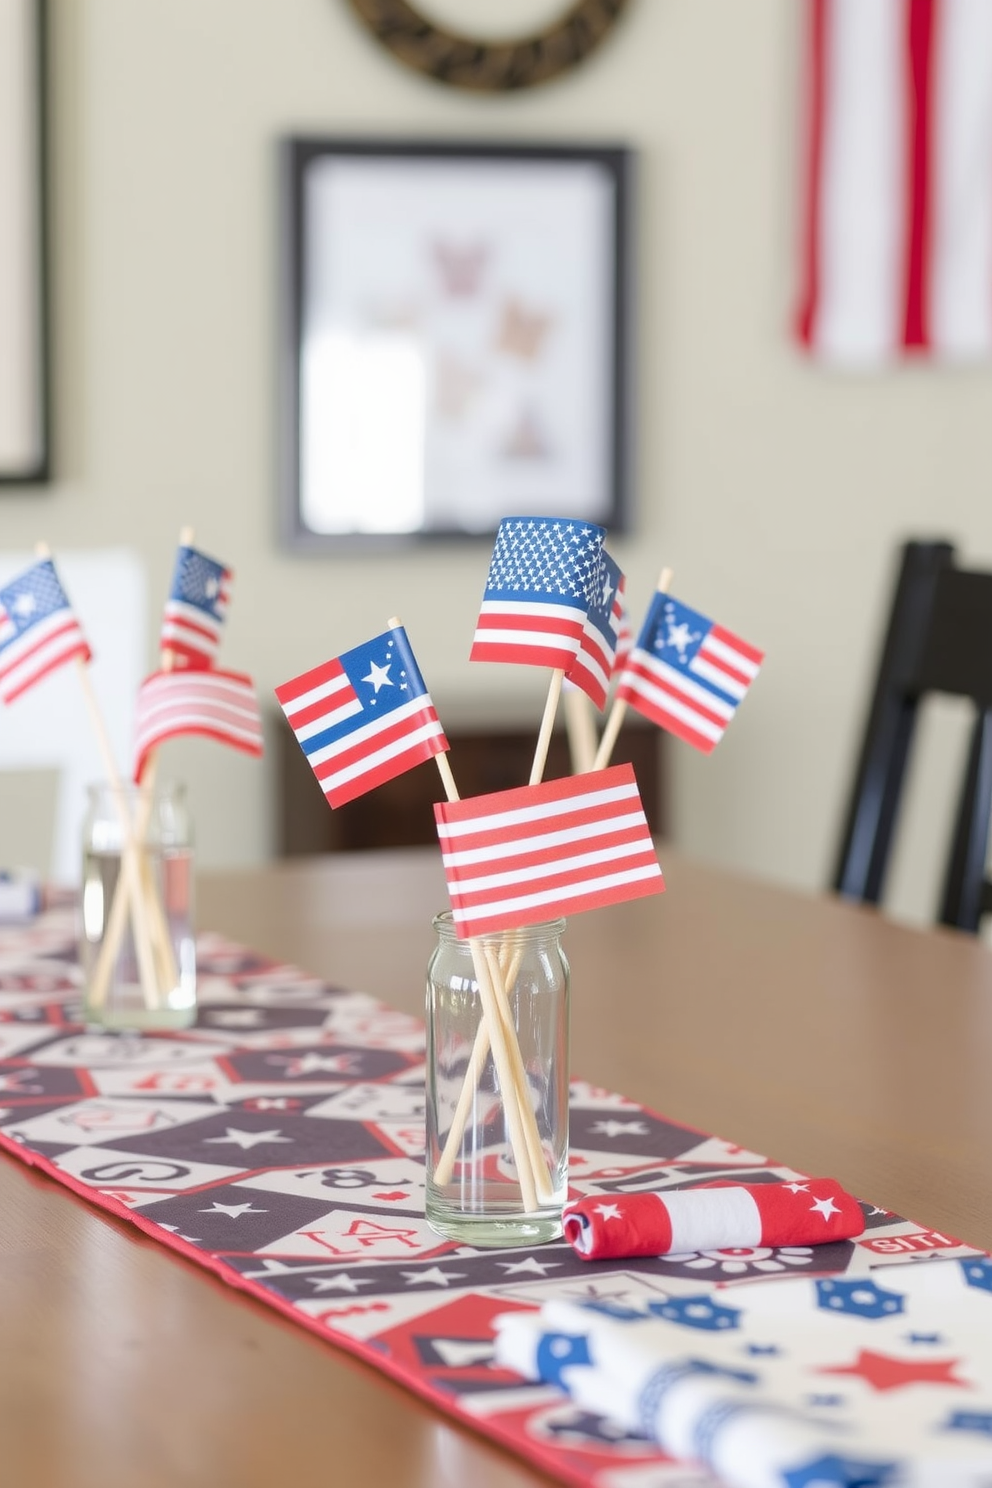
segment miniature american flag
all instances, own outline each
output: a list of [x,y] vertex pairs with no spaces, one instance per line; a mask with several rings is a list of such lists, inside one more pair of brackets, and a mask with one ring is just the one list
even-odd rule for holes
[[580,775],[453,802],[439,802],[434,808],[456,932],[460,939],[488,934],[663,891],[664,883],[631,765],[625,764]]
[[91,651],[51,561],[46,558],[36,563],[0,589],[0,696],[6,704],[12,702],[45,676],[73,658],[90,659]]
[[158,671],[145,680],[139,691],[137,710],[134,779],[140,782],[150,754],[168,739],[190,735],[210,738],[258,757],[263,753],[262,728],[254,685],[250,675],[228,671],[183,669],[178,671]]
[[578,653],[599,570],[599,556],[606,530],[594,524],[556,518],[506,518],[500,523],[470,657],[472,661],[510,662],[567,670]]
[[582,689],[599,710],[605,707],[613,668],[622,616],[622,599],[624,576],[611,556],[603,549],[600,553],[600,565],[593,598],[586,620],[578,652],[566,674],[566,680]]
[[336,808],[448,749],[447,741],[403,627],[396,627],[276,688],[276,696],[331,806]]
[[161,651],[171,653],[180,666],[201,669],[211,667],[216,657],[230,596],[231,569],[192,546],[182,545],[178,549],[171,587],[164,610],[160,641]]
[[625,701],[660,726],[708,754],[716,746],[757,673],[765,653],[660,591],[655,595],[640,634],[619,679],[615,698]]

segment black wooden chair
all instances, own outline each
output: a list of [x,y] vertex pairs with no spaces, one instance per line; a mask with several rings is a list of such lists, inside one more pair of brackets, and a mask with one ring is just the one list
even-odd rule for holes
[[970,698],[976,713],[945,875],[939,921],[975,933],[983,914],[992,913],[992,884],[985,874],[992,804],[992,573],[968,571],[955,567],[953,546],[947,542],[910,542],[904,546],[864,740],[852,790],[833,886],[840,895],[876,905],[881,897],[919,703],[925,694],[933,692]]

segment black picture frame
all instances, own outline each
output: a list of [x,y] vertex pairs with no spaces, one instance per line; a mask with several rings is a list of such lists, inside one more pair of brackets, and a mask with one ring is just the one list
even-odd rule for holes
[[46,92],[47,0],[8,0],[0,20],[0,136],[0,180],[5,183],[5,199],[0,204],[0,487],[42,484],[51,479],[51,438],[47,128]]
[[493,537],[502,515],[527,512],[591,519],[615,533],[629,530],[631,457],[630,331],[632,318],[631,211],[634,155],[626,145],[459,142],[293,136],[281,143],[282,286],[279,366],[281,415],[280,540],[292,552],[322,554],[354,546]]

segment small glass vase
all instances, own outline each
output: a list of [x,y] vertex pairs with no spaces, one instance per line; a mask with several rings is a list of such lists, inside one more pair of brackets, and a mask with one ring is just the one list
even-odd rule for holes
[[183,785],[172,783],[149,786],[98,784],[89,787],[89,805],[83,828],[83,876],[81,910],[80,961],[83,974],[83,1015],[86,1022],[116,1029],[172,1029],[190,1026],[196,1019],[196,970],[193,920],[194,876],[192,828]]
[[532,1245],[560,1237],[568,1167],[568,964],[560,943],[566,922],[561,919],[468,941],[457,938],[450,910],[433,919],[437,940],[427,971],[426,1218],[436,1232],[479,1246]]

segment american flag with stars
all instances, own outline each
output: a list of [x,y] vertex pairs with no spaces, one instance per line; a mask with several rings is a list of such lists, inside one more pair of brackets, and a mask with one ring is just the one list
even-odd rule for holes
[[568,670],[578,654],[589,609],[596,596],[600,553],[606,532],[602,527],[568,518],[503,518],[498,530],[479,617],[470,654],[471,661],[506,662]]
[[628,703],[658,725],[706,753],[713,751],[757,674],[765,653],[661,591],[655,595],[641,631],[619,678],[615,697]]
[[164,609],[160,640],[161,651],[171,656],[177,665],[197,669],[210,668],[215,661],[229,602],[232,571],[227,566],[190,545],[181,545],[178,549],[171,587]]
[[448,749],[448,743],[403,626],[395,627],[279,686],[274,692],[331,806],[336,808]]
[[43,558],[0,589],[0,698],[9,705],[44,677],[73,659],[90,660],[91,650],[51,560]]
[[578,652],[566,674],[566,680],[581,689],[600,711],[605,707],[614,666],[623,614],[624,577],[618,565],[604,548],[600,552],[598,573]]

